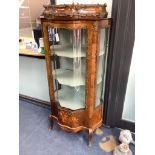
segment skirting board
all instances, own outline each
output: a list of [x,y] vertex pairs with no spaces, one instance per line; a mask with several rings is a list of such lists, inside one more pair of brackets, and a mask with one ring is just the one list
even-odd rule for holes
[[50,109],[50,102],[45,101],[38,99],[28,96],[20,94],[19,95],[19,99],[25,101],[26,101],[32,104],[43,107],[49,109]]

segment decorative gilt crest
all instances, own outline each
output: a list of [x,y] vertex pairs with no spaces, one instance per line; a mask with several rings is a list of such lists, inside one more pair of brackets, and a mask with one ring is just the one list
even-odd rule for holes
[[44,18],[49,18],[53,19],[55,18],[59,18],[59,19],[63,17],[64,20],[64,17],[73,18],[73,17],[77,19],[90,19],[94,20],[95,17],[95,19],[106,18],[108,13],[107,14],[106,7],[106,2],[104,5],[94,4],[84,5],[86,4],[78,4],[80,3],[74,4],[74,3],[70,5],[66,4],[62,5],[44,5],[45,10],[44,11],[42,15],[39,17]]

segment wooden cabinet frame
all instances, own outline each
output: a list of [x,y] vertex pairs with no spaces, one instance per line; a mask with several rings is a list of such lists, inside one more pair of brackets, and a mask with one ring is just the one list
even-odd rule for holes
[[[47,70],[48,81],[51,106],[51,114],[49,117],[50,123],[51,121],[51,126],[53,126],[53,120],[56,120],[61,128],[68,131],[73,132],[77,132],[81,130],[86,130],[88,133],[88,141],[90,146],[93,132],[94,130],[102,125],[103,111],[103,103],[96,107],[94,106],[96,94],[97,72],[97,66],[99,50],[99,40],[100,34],[99,32],[101,28],[107,28],[111,26],[111,19],[105,18],[98,19],[92,20],[74,20],[74,17],[69,20],[62,20],[55,18],[51,19],[43,18],[41,19],[42,25],[42,29],[44,41],[45,54]],[[60,106],[60,104],[55,101],[54,94],[53,79],[52,70],[51,57],[51,53],[48,40],[48,27],[53,27],[69,29],[80,29],[82,28],[87,29],[87,37],[86,60],[86,70],[85,101],[85,109],[71,110]]]

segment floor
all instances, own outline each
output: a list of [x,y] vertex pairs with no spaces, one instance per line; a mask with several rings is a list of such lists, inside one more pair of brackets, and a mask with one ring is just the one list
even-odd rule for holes
[[[87,147],[86,135],[87,137],[86,133],[82,132],[74,134],[75,133],[70,133],[63,131],[58,127],[56,123],[55,122],[53,130],[49,130],[48,127],[49,123],[47,118],[50,113],[49,109],[43,108],[29,103],[25,101],[20,100],[19,103],[19,142],[20,140],[19,149],[19,155],[62,155],[60,154],[67,155],[112,155],[112,152],[115,146],[119,144],[118,139],[119,134],[120,130],[116,128],[110,129],[103,126],[99,129],[97,129],[93,136],[93,143],[91,147]],[[130,145],[130,149],[132,150],[133,155],[135,154],[135,147],[132,145]]]

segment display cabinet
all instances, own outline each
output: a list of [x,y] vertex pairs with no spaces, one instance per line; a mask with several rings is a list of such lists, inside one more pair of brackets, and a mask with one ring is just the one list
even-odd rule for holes
[[111,19],[107,17],[106,4],[102,5],[89,5],[73,4],[71,5],[52,5],[44,6],[45,9],[41,16],[42,30],[44,41],[45,54],[50,98],[51,106],[51,113],[49,119],[52,128],[53,124],[53,121],[56,120],[60,127],[65,130],[71,132],[77,132],[83,130],[88,131],[88,144],[91,145],[93,131],[102,125],[103,113],[103,102],[105,74],[107,56],[109,29],[111,25]]

